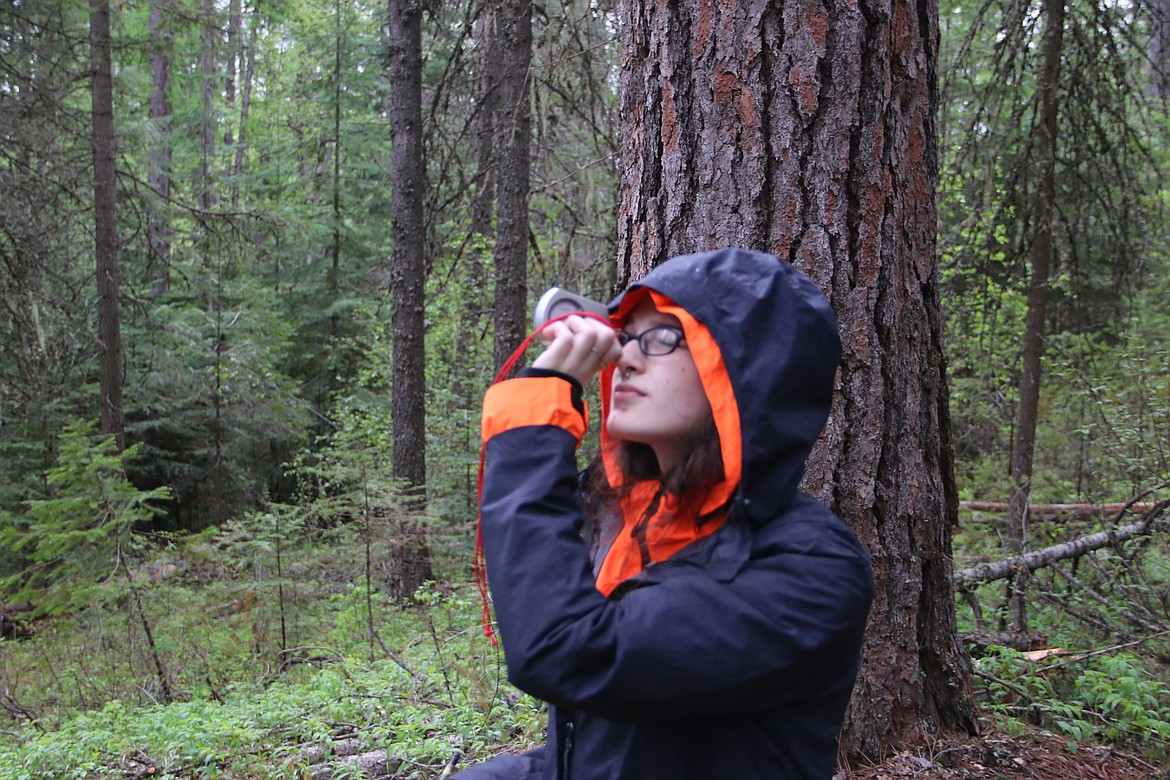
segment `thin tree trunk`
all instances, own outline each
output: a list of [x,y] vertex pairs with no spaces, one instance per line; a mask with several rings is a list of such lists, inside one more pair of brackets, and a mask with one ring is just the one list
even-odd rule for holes
[[122,352],[119,301],[120,289],[116,211],[117,184],[116,177],[109,0],[91,0],[90,28],[92,93],[92,145],[94,176],[96,280],[98,293],[100,418],[101,432],[114,436],[119,452],[125,450],[122,369]]
[[[332,239],[331,243],[330,292],[334,303],[340,300],[341,231],[340,229],[342,216],[341,207],[341,135],[342,55],[343,37],[341,0],[335,0],[334,6],[335,38],[334,43],[333,148],[332,193]],[[331,317],[330,325],[332,338],[336,341],[340,336],[340,314],[334,313]],[[332,373],[331,382],[335,381],[336,372]]]
[[[1033,504],[1028,506],[1027,510],[1030,515],[1052,515],[1071,516],[1081,518],[1099,517],[1104,514],[1126,511],[1136,514],[1145,514],[1155,505],[1149,502],[1125,503],[1118,503],[1098,504],[1079,503],[1063,504]],[[1010,504],[997,502],[965,501],[960,503],[961,508],[977,512],[1007,513],[1010,509]]]
[[257,3],[253,8],[253,19],[249,35],[245,58],[238,131],[234,162],[232,170],[231,204],[234,210],[239,207],[240,177],[244,171],[245,150],[247,143],[247,129],[254,79],[256,49],[260,17]]
[[498,367],[505,362],[524,337],[527,318],[527,259],[529,228],[528,209],[530,165],[531,106],[529,100],[529,75],[532,53],[532,0],[501,0],[498,20],[501,48],[506,54],[499,78],[497,198],[497,238],[495,250],[495,318],[494,361]]
[[392,413],[394,428],[392,455],[394,475],[415,487],[425,486],[425,359],[424,334],[425,230],[423,206],[426,182],[423,158],[421,80],[421,3],[417,0],[390,0],[390,78],[392,91],[391,130],[392,149],[391,184],[393,193],[391,278],[393,301],[392,327],[394,344]]
[[224,355],[227,350],[227,344],[223,326],[223,293],[222,284],[223,270],[222,265],[214,275],[214,293],[213,304],[216,330],[215,357],[215,371],[213,393],[214,423],[214,451],[211,473],[213,508],[213,523],[218,527],[227,520],[226,499],[228,474],[226,452],[227,427],[225,417],[226,400]]
[[280,618],[280,651],[286,651],[289,646],[287,624],[287,614],[288,602],[285,591],[285,579],[283,561],[283,549],[284,533],[283,522],[284,514],[276,512],[276,532],[274,541],[275,553],[276,572],[278,587],[278,606]]
[[954,730],[978,730],[965,653],[958,641],[951,572],[951,526],[957,519],[957,492],[953,478],[935,241],[938,6],[926,0],[916,5],[879,0],[832,7],[800,0],[753,4],[688,0],[670,4],[628,0],[622,5],[622,201],[619,216],[618,279],[622,287],[671,255],[732,245],[770,251],[800,267],[824,288],[837,312],[845,350],[836,402],[823,438],[809,460],[805,486],[852,525],[871,553],[878,584],[860,674],[840,742],[845,757],[879,757],[886,749]]
[[1018,575],[1019,570],[1032,571],[1065,559],[1078,558],[1096,550],[1112,546],[1144,534],[1151,530],[1155,522],[1166,507],[1165,501],[1156,511],[1151,511],[1140,520],[1076,538],[1062,543],[1003,560],[986,563],[954,572],[953,579],[957,585],[970,586]]
[[[234,110],[237,94],[237,85],[240,72],[241,50],[241,7],[240,0],[229,0],[225,65],[224,104],[226,110],[229,114]],[[232,129],[230,123],[225,123],[225,128],[223,141],[225,148],[231,148],[234,142]]]
[[[1038,137],[1038,169],[1041,184],[1036,194],[1035,215],[1036,234],[1031,246],[1031,271],[1023,347],[1016,434],[1011,459],[1011,474],[1014,484],[1006,526],[1007,541],[1013,554],[1018,556],[1026,552],[1028,514],[1043,363],[1053,246],[1056,142],[1059,116],[1058,89],[1065,13],[1064,0],[1044,0],[1042,7],[1045,29],[1043,38],[1042,65],[1038,87],[1041,120]],[[1028,576],[1027,569],[1021,569],[1012,586],[1012,631],[1023,634],[1028,632],[1025,592]]]
[[[391,134],[392,239],[391,278],[392,296],[393,378],[391,412],[393,421],[392,474],[407,484],[418,500],[410,505],[417,508],[425,497],[426,474],[425,445],[425,227],[423,206],[426,186],[422,130],[422,103],[421,0],[389,0],[389,75],[391,87]],[[418,587],[432,576],[429,548],[421,529],[407,528],[404,522],[401,543],[393,553],[396,574],[393,585],[400,599],[411,596]]]
[[1152,4],[1150,59],[1152,66],[1151,91],[1154,96],[1165,99],[1170,97],[1170,0],[1155,0]]
[[171,0],[151,0],[148,15],[148,26],[151,49],[149,66],[153,88],[148,103],[148,110],[151,128],[150,157],[148,185],[156,195],[156,205],[150,207],[147,220],[148,267],[153,284],[152,295],[164,294],[169,288],[172,230],[165,214],[170,196],[171,174],[171,126],[172,108],[169,98],[171,74],[173,63],[173,35],[169,27],[170,22]]
[[496,190],[496,176],[497,170],[495,137],[499,99],[499,73],[502,65],[503,43],[500,39],[498,0],[483,3],[476,30],[478,59],[478,70],[476,82],[477,95],[473,143],[473,153],[476,165],[476,184],[471,217],[471,232],[486,236],[490,234]]
[[170,686],[168,675],[157,646],[151,624],[144,608],[138,586],[121,551],[119,551],[119,560],[135,603],[137,613],[144,632],[162,691],[164,704],[170,704],[173,700],[173,696]]
[[196,191],[199,205],[202,210],[210,210],[214,204],[212,176],[215,147],[214,99],[216,78],[214,41],[218,31],[216,21],[217,17],[214,0],[202,0],[201,11],[202,24],[198,60],[198,69],[201,81],[200,92],[201,117],[199,127],[199,160],[196,173]]

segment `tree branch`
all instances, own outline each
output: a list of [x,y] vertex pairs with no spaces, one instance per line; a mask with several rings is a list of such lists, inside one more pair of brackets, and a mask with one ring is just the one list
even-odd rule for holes
[[[1157,504],[1150,502],[1139,502],[1135,503],[1118,503],[1098,504],[1080,503],[1058,504],[1029,504],[1027,509],[1029,516],[1060,514],[1092,515],[1113,514],[1123,511],[1141,515],[1148,513]],[[979,512],[1006,513],[1010,507],[1008,503],[974,501],[962,501],[959,507]]]
[[1066,542],[1022,555],[980,565],[954,572],[953,582],[960,587],[1007,578],[1020,569],[1025,569],[1030,572],[1060,560],[1079,557],[1096,550],[1130,539],[1147,532],[1155,525],[1155,521],[1170,505],[1170,501],[1163,501],[1152,505],[1139,521],[1119,526],[1112,529],[1091,534]]

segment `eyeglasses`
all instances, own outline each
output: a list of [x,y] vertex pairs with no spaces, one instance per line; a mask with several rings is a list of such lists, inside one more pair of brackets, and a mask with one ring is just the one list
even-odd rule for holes
[[672,353],[685,342],[685,335],[681,328],[665,325],[660,325],[648,329],[637,335],[630,334],[622,330],[616,330],[618,342],[623,348],[631,341],[637,341],[639,348],[644,355],[651,356],[664,356]]

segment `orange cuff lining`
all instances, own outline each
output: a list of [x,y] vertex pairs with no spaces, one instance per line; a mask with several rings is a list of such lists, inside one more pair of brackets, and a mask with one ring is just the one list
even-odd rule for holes
[[526,377],[506,381],[492,386],[485,395],[482,416],[482,439],[485,443],[497,434],[520,427],[550,425],[564,429],[573,435],[579,445],[587,429],[587,414],[583,415],[574,407],[572,397],[573,386],[568,382],[556,377]]

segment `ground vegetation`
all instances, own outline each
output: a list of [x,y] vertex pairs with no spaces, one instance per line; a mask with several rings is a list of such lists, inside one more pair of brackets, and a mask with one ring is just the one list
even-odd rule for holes
[[[746,17],[737,32],[702,27],[712,4],[680,4],[711,37],[676,51],[670,26],[655,36],[644,4],[567,0],[561,4],[171,1],[109,3],[109,115],[101,24],[79,3],[0,0],[0,777],[438,777],[457,753],[467,762],[541,740],[541,706],[506,685],[499,654],[482,637],[469,564],[475,539],[478,402],[496,372],[498,325],[522,323],[528,306],[550,284],[604,298],[667,252],[701,248],[696,235],[761,244],[810,270],[833,293],[851,356],[843,410],[816,462],[830,474],[838,458],[850,473],[808,485],[869,534],[867,540],[913,526],[938,558],[914,558],[913,549],[877,544],[878,562],[901,645],[917,654],[932,624],[957,652],[928,663],[968,664],[973,707],[964,728],[903,729],[899,740],[856,740],[841,777],[1163,777],[1170,719],[1170,321],[1165,179],[1164,16],[1157,5],[1017,1],[866,7],[867,13],[839,20],[829,10],[782,3],[789,60],[808,67],[761,72]],[[391,213],[405,204],[392,174],[396,92],[385,25],[390,7],[420,10],[421,226],[411,226],[412,253],[397,267]],[[711,75],[710,106],[676,92],[673,114],[628,125],[638,88],[674,89]],[[915,30],[852,53],[840,34],[848,20],[873,33],[893,18]],[[497,290],[498,246],[521,259],[525,283]],[[764,174],[763,157],[703,159],[704,150],[769,150],[791,166]],[[896,574],[915,571],[942,585],[902,603]],[[395,444],[420,400],[425,414],[395,468]],[[423,381],[412,408],[394,406],[403,372]],[[395,368],[409,338],[420,361]],[[394,296],[396,268],[416,287]],[[929,697],[908,696],[903,724]],[[114,164],[95,181],[95,153]]]

